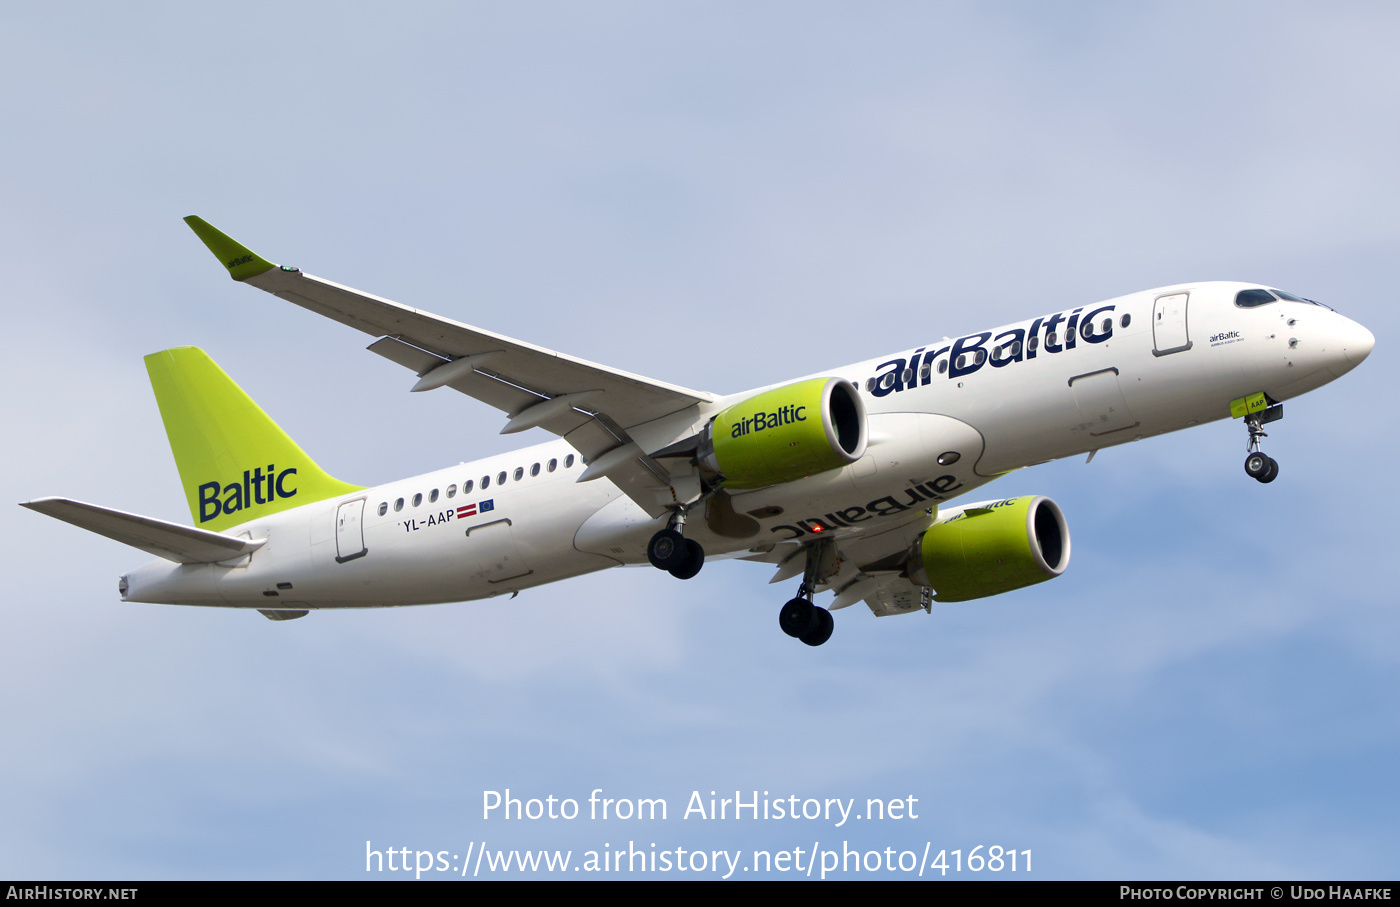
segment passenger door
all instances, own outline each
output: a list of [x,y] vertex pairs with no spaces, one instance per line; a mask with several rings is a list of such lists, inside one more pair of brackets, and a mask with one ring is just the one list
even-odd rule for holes
[[363,533],[363,514],[365,499],[361,498],[340,504],[337,512],[336,525],[337,563],[343,563],[367,554]]
[[1192,345],[1188,334],[1188,311],[1189,293],[1184,292],[1159,296],[1154,303],[1153,327],[1154,345],[1154,356],[1161,356],[1190,349]]

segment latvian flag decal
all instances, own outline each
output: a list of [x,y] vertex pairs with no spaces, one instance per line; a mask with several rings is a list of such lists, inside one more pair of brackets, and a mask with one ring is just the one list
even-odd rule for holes
[[480,502],[479,504],[475,503],[465,505],[458,508],[456,514],[459,519],[476,515],[492,511],[494,507],[493,499],[488,499]]

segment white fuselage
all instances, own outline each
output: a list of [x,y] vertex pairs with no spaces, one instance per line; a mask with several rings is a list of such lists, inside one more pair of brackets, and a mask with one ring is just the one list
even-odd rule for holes
[[[696,518],[685,529],[712,556],[760,551],[818,533],[869,535],[908,521],[1009,471],[1227,417],[1231,400],[1262,391],[1279,402],[1331,382],[1365,358],[1375,340],[1365,328],[1323,306],[1287,300],[1245,309],[1233,301],[1250,284],[1204,283],[1152,290],[940,342],[826,372],[857,384],[869,416],[869,451],[855,464],[794,482],[733,494],[734,510],[758,520],[759,533],[745,538],[721,538]],[[470,600],[508,593],[620,564],[645,563],[647,541],[666,521],[651,518],[607,479],[578,483],[583,467],[565,441],[555,441],[277,513],[227,531],[268,541],[251,555],[223,564],[176,565],[161,560],[128,574],[125,600],[281,609],[386,606]],[[751,390],[646,426],[650,451],[693,432],[719,410],[756,392]]]

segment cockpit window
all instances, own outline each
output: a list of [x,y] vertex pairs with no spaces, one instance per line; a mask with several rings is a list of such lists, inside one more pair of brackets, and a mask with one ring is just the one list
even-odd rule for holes
[[1282,299],[1290,301],[1299,302],[1315,305],[1331,310],[1331,307],[1321,303],[1294,295],[1274,288],[1271,292]]
[[1235,305],[1239,307],[1250,308],[1272,303],[1278,300],[1269,291],[1261,289],[1250,289],[1239,292],[1236,297]]

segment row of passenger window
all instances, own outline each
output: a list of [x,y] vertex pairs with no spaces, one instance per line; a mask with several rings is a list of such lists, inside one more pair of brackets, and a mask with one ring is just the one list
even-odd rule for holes
[[[987,349],[979,348],[974,352],[959,354],[956,367],[963,369],[971,365],[980,365],[988,359]],[[1022,354],[1023,344],[1020,340],[1006,345],[994,347],[990,355],[995,359],[1009,358],[1014,359]],[[894,385],[897,373],[891,372],[878,377],[867,379],[866,390],[872,392],[878,387],[890,388]],[[919,368],[920,383],[929,381],[935,367],[933,362],[925,360]],[[1082,336],[1087,339],[1095,336],[1096,330],[1092,323],[1086,322],[1080,328]],[[906,386],[914,382],[914,370],[907,367],[899,377]],[[1039,349],[1040,338],[1033,335],[1023,346],[1028,351],[1033,352]],[[1096,332],[1106,334],[1112,330],[1112,318],[1104,318]],[[945,374],[949,366],[948,358],[940,358],[936,367],[938,374]],[[1056,330],[1046,335],[1045,344],[1059,345],[1059,334]],[[1121,318],[1121,326],[1126,329],[1132,317],[1125,313]]]
[[[525,467],[516,467],[513,472],[499,471],[494,480],[497,486],[505,485],[509,478],[515,481],[520,481],[525,477],[526,471]],[[461,485],[461,494],[466,495],[472,493],[477,484],[475,480],[469,479]],[[551,458],[543,467],[544,471],[551,473],[560,467],[560,460]],[[457,497],[459,487],[455,484],[450,484],[445,491],[445,498],[450,499]],[[491,487],[493,479],[489,474],[480,479],[479,489],[483,491]],[[425,497],[424,493],[416,493],[411,500],[411,507],[419,507],[424,503]],[[436,503],[441,495],[439,489],[434,488],[426,496],[427,503]],[[568,454],[561,463],[564,469],[572,468],[575,462],[575,454]],[[529,476],[534,477],[540,475],[543,465],[537,461],[529,469]],[[393,510],[398,513],[405,508],[405,498],[397,498],[393,505]],[[388,512],[389,502],[381,502],[378,508],[378,516],[384,516]]]

